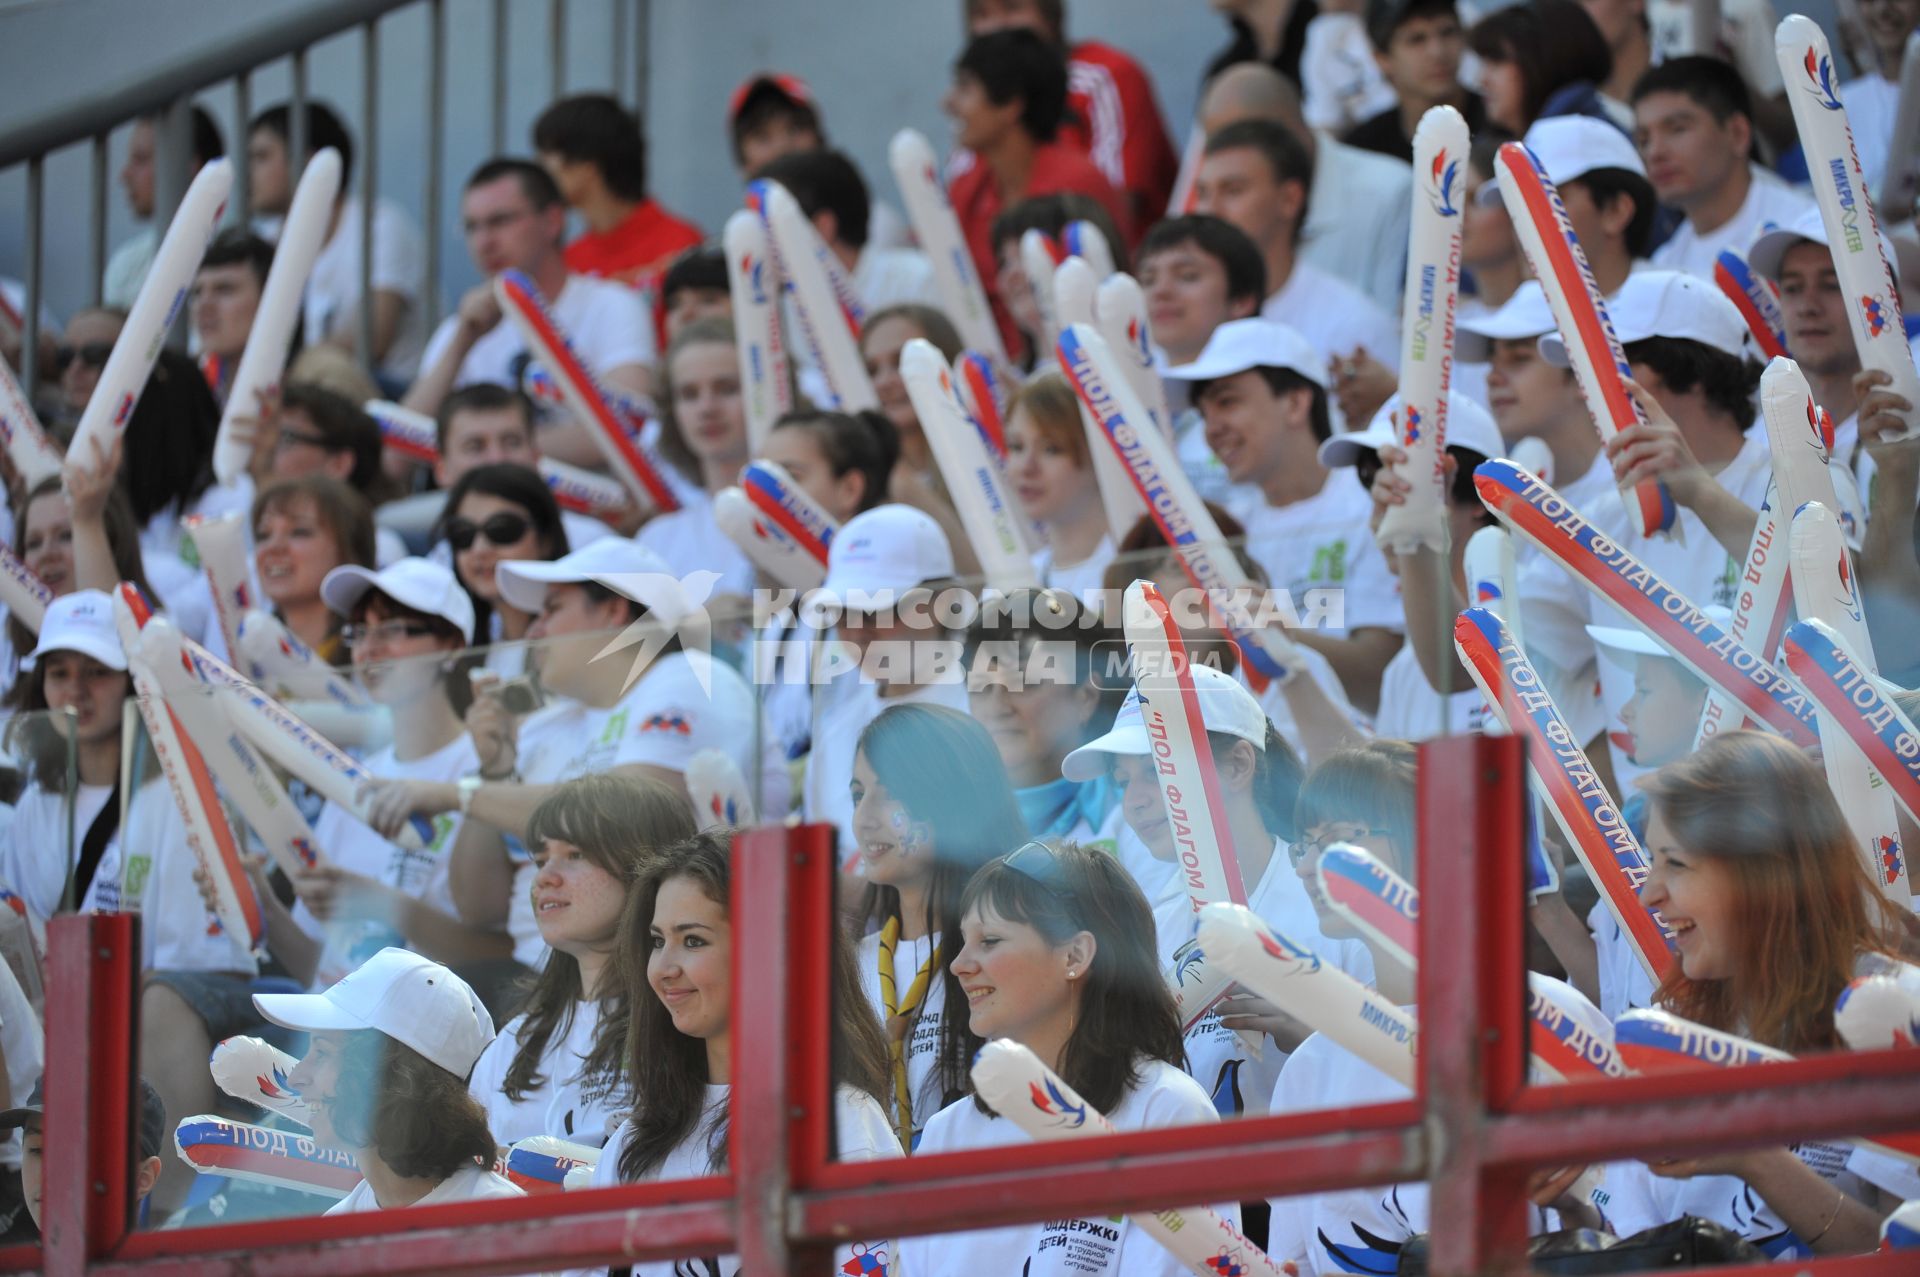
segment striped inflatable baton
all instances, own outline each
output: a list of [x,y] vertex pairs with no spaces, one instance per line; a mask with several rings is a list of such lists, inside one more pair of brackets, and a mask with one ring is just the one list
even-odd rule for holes
[[[1025,1046],[1004,1038],[986,1042],[976,1057],[970,1073],[980,1099],[1039,1143],[1114,1134],[1118,1129]],[[1216,1211],[1203,1205],[1134,1213],[1129,1220],[1168,1251],[1185,1269],[1199,1277],[1293,1274],[1293,1265],[1277,1263]]]
[[222,809],[207,763],[166,701],[154,673],[140,657],[140,629],[152,616],[151,608],[134,584],[122,581],[114,596],[114,621],[126,656],[139,711],[152,747],[182,818],[187,844],[210,887],[215,917],[227,934],[243,939],[250,950],[264,941],[264,917],[245,872],[239,847]]
[[[1497,184],[1516,233],[1549,302],[1589,411],[1606,441],[1622,430],[1646,422],[1643,413],[1624,385],[1632,375],[1601,294],[1557,190],[1536,157],[1520,141],[1503,144],[1496,157]],[[1670,533],[1678,513],[1669,492],[1658,481],[1646,481],[1621,496],[1641,536]]]
[[[1107,518],[1109,534],[1115,545],[1121,544],[1135,524],[1147,513],[1122,463],[1104,442],[1101,429],[1084,404],[1080,404],[1079,413],[1093,465],[1097,486]],[[1093,269],[1080,257],[1069,257],[1058,265],[1054,274],[1055,320],[1060,330],[1076,324],[1091,328],[1095,320],[1095,281]]]
[[825,569],[833,537],[838,530],[838,523],[796,483],[781,465],[764,459],[752,462],[743,469],[740,478],[741,489],[756,512],[780,528]]
[[774,181],[758,180],[748,184],[746,205],[760,216],[765,225],[786,290],[793,298],[796,316],[835,401],[831,406],[850,412],[879,407],[858,343],[863,317],[839,271],[838,263],[789,191]]
[[418,461],[432,465],[439,460],[436,419],[386,400],[368,400],[361,406],[374,420],[380,429],[383,446]]
[[1657,984],[1672,962],[1671,931],[1660,917],[1641,903],[1638,895],[1647,873],[1647,856],[1601,782],[1594,773],[1579,740],[1567,726],[1534,669],[1497,616],[1480,607],[1462,611],[1455,625],[1455,648],[1493,710],[1527,740],[1531,783],[1622,927],[1644,969]]
[[[1780,509],[1777,485],[1770,481],[1757,518],[1737,587],[1727,632],[1744,647],[1768,658],[1777,652],[1790,612],[1789,545],[1775,512]],[[1696,750],[1717,733],[1740,729],[1747,719],[1738,701],[1710,685],[1692,746]]]
[[1120,360],[1128,382],[1149,418],[1165,437],[1172,438],[1172,419],[1166,401],[1164,384],[1157,368],[1144,292],[1131,275],[1116,273],[1102,281],[1096,293],[1096,328]]
[[46,609],[54,597],[52,590],[7,547],[0,544],[0,604],[4,604],[12,616],[37,635]]
[[982,353],[997,368],[1011,366],[984,287],[938,172],[935,155],[925,136],[911,129],[903,129],[894,136],[889,147],[889,165],[901,194],[906,215],[931,266],[934,283],[945,313],[952,319],[967,349]]
[[1061,325],[1061,318],[1056,306],[1053,285],[1055,270],[1067,257],[1066,252],[1054,238],[1040,229],[1029,229],[1023,233],[1018,246],[1019,258],[1039,317],[1040,331],[1035,337],[1036,350],[1042,360],[1054,351]]
[[1067,223],[1062,232],[1061,244],[1066,254],[1085,260],[1094,273],[1096,282],[1103,281],[1116,273],[1115,260],[1105,235],[1092,221],[1077,219]]
[[1911,1049],[1920,1044],[1920,970],[1904,963],[1897,974],[1876,974],[1855,979],[1842,992],[1835,1006],[1835,1025],[1843,1040],[1853,1050]]
[[1062,326],[1073,323],[1093,324],[1094,320],[1095,298],[1098,282],[1093,268],[1080,256],[1066,256],[1054,269],[1051,276],[1056,322]]
[[517,270],[506,270],[494,279],[494,296],[536,358],[555,375],[569,410],[584,422],[615,473],[626,483],[644,508],[667,514],[678,509],[680,503],[611,406],[599,382],[579,358],[531,278]]
[[180,1159],[201,1172],[240,1181],[273,1186],[336,1199],[346,1197],[363,1179],[352,1154],[319,1145],[312,1136],[203,1114],[182,1119],[173,1135]]
[[737,763],[723,749],[705,748],[695,752],[688,760],[685,772],[685,783],[701,828],[746,827],[757,823],[755,808],[748,785]]
[[223,1039],[212,1051],[209,1066],[213,1081],[224,1093],[272,1112],[283,1119],[311,1128],[311,1111],[288,1079],[298,1059],[257,1037],[242,1035]]
[[23,490],[30,491],[43,480],[61,473],[65,458],[46,433],[28,399],[4,361],[0,361],[0,440],[19,477]]
[[1920,729],[1898,707],[1837,631],[1816,618],[1797,622],[1786,631],[1784,651],[1788,670],[1855,745],[1889,788],[1897,802],[1915,819],[1920,821]]
[[508,1150],[504,1161],[506,1178],[530,1195],[558,1193],[564,1190],[568,1173],[579,1167],[591,1169],[596,1166],[603,1150],[567,1141],[550,1135],[535,1135],[515,1142]]
[[1785,357],[1787,352],[1783,317],[1776,288],[1771,281],[1754,271],[1743,254],[1734,248],[1722,249],[1717,256],[1713,274],[1715,284],[1740,312],[1757,347],[1766,359]]
[[[653,414],[651,406],[645,401],[617,388],[600,383],[598,388],[615,418],[629,436],[637,440]],[[564,409],[569,405],[564,389],[551,371],[537,363],[529,363],[524,375],[524,390],[536,403]]]
[[739,209],[727,218],[723,237],[743,391],[742,395],[750,450],[757,455],[775,421],[793,406],[793,387],[779,311],[780,284],[764,222],[750,209]]
[[968,414],[981,429],[992,452],[1003,462],[1006,454],[1004,415],[1007,396],[1001,377],[995,370],[990,356],[968,349],[955,358],[952,369],[961,400]]
[[[1902,908],[1910,907],[1911,891],[1895,802],[1890,791],[1862,751],[1822,705],[1817,709],[1821,730],[1822,762],[1829,784],[1854,835],[1856,847],[1867,870],[1890,900]],[[1826,623],[1871,676],[1874,672],[1871,642],[1859,599],[1850,555],[1835,515],[1817,502],[1809,502],[1794,515],[1791,536],[1790,574],[1799,616]]]
[[1263,691],[1267,680],[1287,681],[1301,668],[1298,649],[1277,625],[1254,626],[1245,603],[1257,591],[1176,459],[1170,439],[1154,428],[1127,380],[1121,361],[1093,329],[1077,324],[1061,335],[1059,346],[1061,368],[1127,470],[1145,506],[1167,543],[1176,550],[1189,581],[1204,592],[1225,618],[1257,692]]
[[1709,617],[1621,546],[1595,529],[1552,488],[1510,462],[1494,459],[1475,468],[1475,484],[1484,503],[1505,525],[1563,566],[1574,578],[1644,630],[1711,687],[1727,693],[1752,718],[1802,746],[1815,744],[1817,733],[1812,705],[1786,676],[1721,630]]
[[[562,508],[592,515],[618,515],[631,507],[625,487],[609,477],[543,456],[536,460],[535,467]],[[437,427],[435,419],[386,400],[367,401],[362,407],[379,425],[384,446],[412,459],[431,465],[439,461]],[[545,384],[554,384],[548,376]]]
[[1837,96],[1838,83],[1826,37],[1812,19],[1797,13],[1785,17],[1776,28],[1775,51],[1828,241],[1834,270],[1847,301],[1846,313],[1862,367],[1888,373],[1892,391],[1916,406],[1903,437],[1911,439],[1920,427],[1920,379],[1905,331],[1895,267],[1884,254],[1880,227],[1843,104]]
[[189,515],[184,521],[208,584],[222,638],[230,652],[238,651],[240,620],[255,604],[248,568],[249,558],[248,532],[245,515],[239,511],[216,517]]
[[714,498],[714,518],[719,530],[751,560],[755,567],[781,586],[797,590],[817,589],[825,580],[826,565],[804,547],[781,525],[760,512],[741,487],[730,486],[721,490]]

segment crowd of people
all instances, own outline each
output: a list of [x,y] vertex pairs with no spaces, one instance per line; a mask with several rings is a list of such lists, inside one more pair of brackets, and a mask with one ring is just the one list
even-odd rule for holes
[[[247,209],[211,242],[191,285],[189,353],[162,351],[122,433],[31,486],[3,459],[10,550],[52,598],[37,626],[11,614],[0,637],[9,797],[0,838],[0,1224],[26,1239],[42,1219],[42,978],[37,945],[48,918],[78,909],[141,914],[139,1198],[150,1228],[323,1201],[197,1171],[172,1146],[187,1116],[263,1117],[208,1070],[216,1045],[255,1036],[299,1058],[279,1083],[363,1178],[331,1212],[521,1196],[496,1159],[533,1135],[598,1150],[593,1186],[694,1177],[725,1167],[730,1133],[733,821],[693,804],[695,755],[718,756],[761,822],[825,822],[839,838],[832,1037],[836,1156],[857,1161],[1025,1142],[975,1095],[969,1068],[986,1040],[1018,1041],[1123,1130],[1405,1099],[1405,1086],[1241,985],[1188,1027],[1168,986],[1195,919],[1141,699],[1122,661],[1121,595],[1134,580],[1190,593],[1186,566],[1151,517],[1115,527],[1079,399],[1049,347],[1048,281],[1029,279],[1021,239],[1089,223],[1141,289],[1177,461],[1251,580],[1315,612],[1296,629],[1300,675],[1268,681],[1205,607],[1179,612],[1227,845],[1251,911],[1288,940],[1417,1014],[1414,972],[1327,901],[1315,869],[1328,846],[1353,843],[1417,881],[1415,742],[1490,728],[1489,708],[1451,645],[1472,534],[1494,524],[1472,472],[1524,448],[1567,503],[1714,617],[1735,606],[1773,469],[1749,321],[1713,280],[1719,253],[1733,249],[1777,292],[1786,346],[1832,421],[1829,469],[1879,675],[1911,713],[1920,672],[1920,410],[1863,365],[1760,0],[1723,4],[1720,41],[1696,51],[1682,0],[1219,0],[1230,42],[1208,65],[1185,162],[1142,65],[1060,0],[963,0],[968,38],[941,73],[953,134],[942,177],[1005,350],[1004,484],[1037,538],[1033,587],[995,593],[961,625],[917,601],[979,586],[982,562],[900,369],[909,341],[961,356],[959,319],[889,187],[830,141],[831,86],[770,70],[738,86],[719,125],[741,177],[784,186],[853,290],[877,409],[840,411],[804,342],[793,340],[795,406],[750,443],[728,265],[716,235],[672,213],[649,184],[643,123],[609,95],[568,96],[540,113],[524,152],[488,158],[461,185],[456,217],[480,281],[433,321],[419,230],[399,205],[341,189],[305,291],[284,377],[255,403],[228,403],[301,168],[292,138],[351,157],[355,138],[327,105],[269,108],[246,123]],[[1530,898],[1528,963],[1536,992],[1603,1038],[1625,1011],[1653,1007],[1790,1054],[1843,1050],[1834,1002],[1861,975],[1919,979],[1920,922],[1877,888],[1820,756],[1758,729],[1695,738],[1708,686],[1547,556],[1520,546],[1511,608],[1532,663],[1647,855],[1641,897],[1676,937],[1663,979],[1636,963],[1616,912],[1552,826],[1539,830],[1559,882]],[[195,536],[226,519],[242,528],[252,603],[350,692],[364,784],[351,806],[288,780],[317,854],[292,874],[235,818],[260,944],[226,927],[166,772],[132,722],[138,660],[115,625],[115,590],[129,581],[185,636],[240,665]],[[1527,1186],[1533,1232],[1594,1228],[1623,1238],[1698,1216],[1726,1259],[1866,1252],[1920,1173],[1872,1149],[1811,1143],[1542,1171]],[[1467,119],[1461,288],[1444,456],[1447,552],[1394,552],[1374,532],[1409,493],[1396,411],[1416,125],[1440,105]],[[1602,438],[1498,190],[1495,151],[1522,139],[1557,188],[1611,316],[1645,422]],[[609,468],[593,427],[556,401],[491,281],[525,274],[602,388],[647,410],[640,438],[679,508],[565,508],[540,467]],[[846,1243],[845,1272],[1175,1274],[1181,1262],[1121,1217]],[[1214,1207],[1299,1272],[1390,1272],[1430,1222],[1421,1184]],[[773,461],[835,524],[818,613],[755,606],[772,581],[723,529],[721,498],[753,460]],[[62,447],[88,404],[164,228],[147,228],[111,254],[103,298],[60,328],[35,407]],[[1838,45],[1858,74],[1837,87],[1870,182],[1887,162],[1915,0],[1871,0]],[[1920,296],[1915,209],[1881,206],[1882,251],[1908,297]],[[154,121],[135,123],[122,180],[136,215],[153,211]],[[1657,479],[1676,505],[1674,535],[1641,537],[1622,492]],[[435,460],[391,444],[377,400],[433,419]],[[244,475],[220,483],[211,463],[223,413],[252,441]],[[223,155],[219,127],[197,111],[192,166]],[[737,1272],[714,1258],[631,1272]],[[659,634],[638,664],[615,639]]]

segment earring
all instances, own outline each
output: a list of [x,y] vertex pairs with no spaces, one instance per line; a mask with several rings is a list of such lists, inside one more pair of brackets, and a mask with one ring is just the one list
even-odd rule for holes
[[1066,978],[1071,981],[1077,979],[1079,972],[1072,970],[1066,971]]

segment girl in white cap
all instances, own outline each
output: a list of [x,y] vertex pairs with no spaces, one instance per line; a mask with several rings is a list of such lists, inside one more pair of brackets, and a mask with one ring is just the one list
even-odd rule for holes
[[525,1196],[521,1190],[490,1169],[497,1150],[481,1106],[466,1089],[465,1079],[494,1033],[491,1019],[473,991],[447,968],[409,951],[389,947],[370,957],[359,969],[319,994],[259,994],[253,999],[260,1012],[272,1022],[313,1035],[307,1052],[287,1078],[309,1108],[316,1142],[353,1154],[364,1179],[326,1214]]
[[[971,1033],[980,1040],[1009,1039],[1028,1047],[1082,1097],[1123,1131],[1218,1121],[1202,1087],[1181,1071],[1182,1047],[1179,1019],[1150,942],[1151,916],[1145,899],[1113,857],[1068,843],[1057,847],[1032,842],[982,868],[969,884],[961,903],[964,944],[951,966],[967,1001]],[[1186,1273],[1188,1269],[1126,1219],[1058,1220],[903,1240],[899,1270],[923,1277],[1024,1273],[1051,1254],[1067,1261],[1061,1271],[1141,1277]],[[1027,1142],[1019,1127],[997,1117],[969,1093],[929,1120],[919,1150],[934,1153]],[[1217,1209],[1237,1223],[1238,1209],[1228,1203]]]
[[[610,1060],[629,1073],[635,1107],[607,1143],[593,1174],[593,1187],[693,1178],[717,1172],[727,1166],[729,1139],[754,1136],[730,1131],[732,932],[729,914],[732,831],[716,829],[665,849],[650,858],[628,895],[614,969],[628,990],[633,1010],[623,1039],[603,1033],[595,1064]],[[840,1161],[863,1161],[902,1155],[882,1108],[885,1052],[878,1024],[855,986],[852,955],[843,935],[836,930],[834,942],[833,1055],[838,1076],[835,1102],[836,1152]],[[882,1242],[867,1242],[838,1248],[834,1270],[859,1271],[855,1256],[881,1255]],[[631,1277],[672,1277],[692,1266],[662,1262],[632,1266]],[[707,1259],[701,1271],[739,1275],[739,1261],[731,1256]]]
[[631,1102],[623,1074],[597,1075],[587,1065],[597,1033],[623,1040],[629,1011],[629,990],[612,969],[620,923],[629,889],[649,854],[693,837],[697,830],[684,797],[651,777],[589,776],[561,785],[529,818],[526,841],[537,869],[532,883],[535,916],[550,955],[527,993],[523,1011],[501,1029],[474,1069],[469,1088],[487,1109],[494,1136],[504,1146],[533,1135],[551,1135],[579,1144],[600,1146]]

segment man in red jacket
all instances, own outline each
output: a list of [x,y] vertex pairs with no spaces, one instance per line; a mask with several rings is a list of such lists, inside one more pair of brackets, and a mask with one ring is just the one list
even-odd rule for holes
[[969,36],[977,36],[1013,27],[1032,29],[1066,52],[1068,71],[1067,115],[1061,126],[1061,137],[1082,149],[1109,181],[1127,195],[1135,227],[1144,228],[1164,212],[1180,162],[1164,126],[1151,81],[1142,67],[1126,53],[1101,41],[1066,42],[1064,0],[963,0]]

